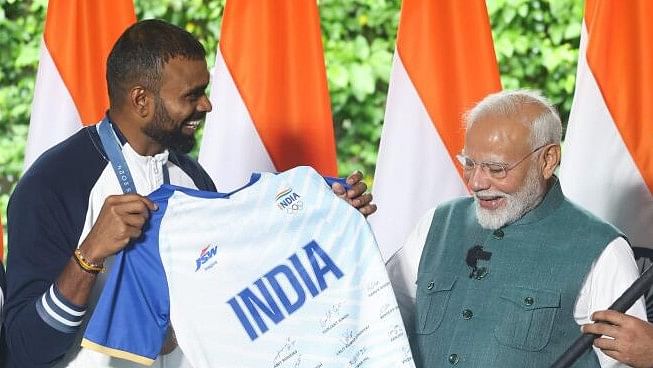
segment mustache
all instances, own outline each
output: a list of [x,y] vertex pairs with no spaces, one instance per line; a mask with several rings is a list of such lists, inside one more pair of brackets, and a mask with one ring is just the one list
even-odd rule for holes
[[185,122],[196,121],[200,120],[204,120],[206,116],[206,112],[194,112],[189,118],[185,120]]
[[495,197],[508,197],[510,196],[506,193],[500,191],[485,189],[487,190],[482,190],[475,192],[473,192],[473,196],[478,199],[490,198]]

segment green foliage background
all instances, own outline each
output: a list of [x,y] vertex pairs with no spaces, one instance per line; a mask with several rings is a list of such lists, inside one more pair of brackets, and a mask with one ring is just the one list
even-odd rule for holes
[[[385,102],[399,17],[400,0],[318,0],[319,5],[329,86],[331,96],[340,172],[345,174],[359,168],[372,177],[383,120]],[[487,4],[492,26],[496,52],[504,88],[522,87],[540,89],[557,104],[565,122],[568,116],[573,94],[582,12],[582,0],[488,0]],[[0,74],[0,217],[6,222],[6,207],[9,196],[22,171],[23,154],[27,135],[31,103],[47,0],[0,0]],[[225,0],[135,0],[138,19],[161,18],[183,27],[198,37],[208,50],[208,64],[213,66]]]

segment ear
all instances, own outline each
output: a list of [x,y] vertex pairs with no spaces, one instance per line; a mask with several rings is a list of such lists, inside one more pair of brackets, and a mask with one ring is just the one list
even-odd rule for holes
[[544,149],[543,158],[543,168],[542,172],[545,179],[550,179],[553,175],[560,162],[561,152],[561,148],[559,144],[552,144]]
[[154,109],[153,97],[149,91],[145,87],[137,85],[130,89],[129,94],[129,104],[137,115],[142,118],[146,118],[152,114]]

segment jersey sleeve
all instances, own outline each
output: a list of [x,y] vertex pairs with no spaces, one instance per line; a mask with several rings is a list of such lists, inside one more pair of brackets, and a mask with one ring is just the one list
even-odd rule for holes
[[164,342],[169,322],[169,296],[166,277],[158,249],[158,237],[160,224],[166,209],[166,203],[157,202],[159,209],[152,213],[143,236],[116,256],[107,281],[84,335],[81,346],[109,355],[147,365],[151,365],[158,355]]

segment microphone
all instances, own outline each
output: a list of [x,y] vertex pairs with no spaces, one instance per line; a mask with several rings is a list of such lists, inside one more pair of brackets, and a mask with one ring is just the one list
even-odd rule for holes
[[479,268],[477,265],[479,260],[489,261],[492,255],[491,252],[484,251],[482,245],[476,245],[469,249],[468,249],[465,261],[467,265],[471,268],[471,271],[469,277],[474,278],[479,280],[486,276],[488,272],[487,268],[483,267]]

